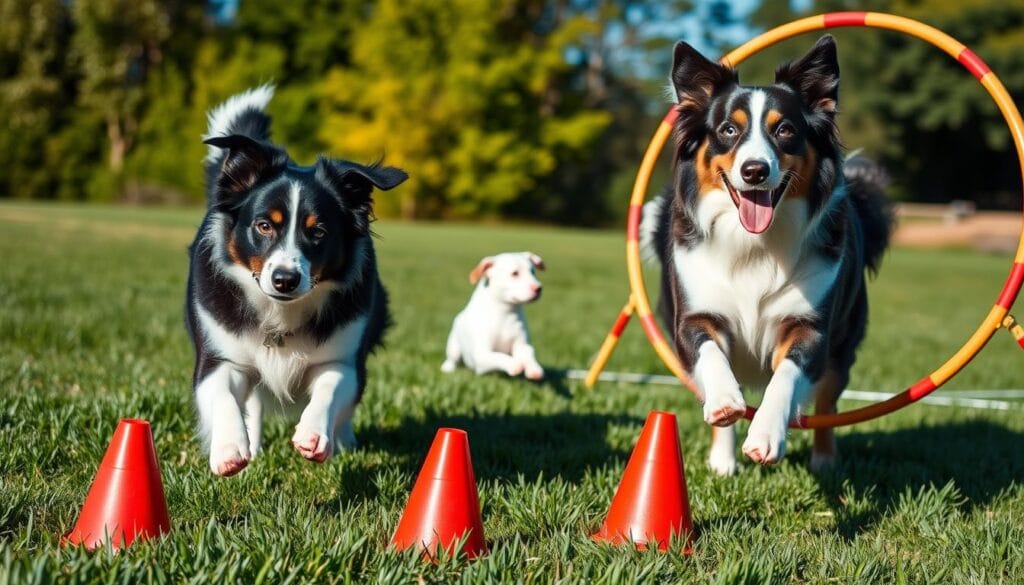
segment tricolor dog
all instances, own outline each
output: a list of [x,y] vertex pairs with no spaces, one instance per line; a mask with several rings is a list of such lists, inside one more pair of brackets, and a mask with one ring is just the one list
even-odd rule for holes
[[354,445],[352,416],[366,383],[366,356],[378,345],[389,322],[387,295],[379,277],[370,228],[373,189],[391,189],[407,179],[405,173],[395,168],[323,158],[311,166],[298,165],[279,147],[269,143],[270,119],[264,111],[274,91],[261,87],[233,97],[210,113],[205,165],[208,185],[208,210],[191,247],[185,318],[196,356],[193,384],[202,435],[208,447],[210,470],[219,475],[232,475],[244,469],[261,447],[261,416],[266,402],[301,411],[291,442],[304,458],[322,463],[340,446]]
[[[831,36],[823,36],[803,58],[778,67],[772,86],[740,86],[736,71],[706,59],[685,42],[675,45],[671,79],[677,109],[674,189],[645,205],[642,231],[646,246],[662,263],[661,317],[672,336],[680,360],[704,396],[704,421],[715,426],[709,464],[718,474],[732,474],[736,470],[734,425],[747,407],[740,386],[765,389],[761,405],[750,426],[741,450],[756,463],[771,464],[784,458],[788,423],[813,395],[818,413],[833,412],[840,392],[844,389],[868,320],[865,270],[875,271],[889,242],[893,221],[878,167],[860,157],[845,162],[836,126],[839,80],[836,44]],[[810,465],[822,468],[837,456],[832,431],[816,429]]]
[[544,370],[537,360],[530,340],[522,305],[536,301],[541,296],[542,286],[534,272],[544,269],[544,263],[538,255],[529,252],[500,254],[483,258],[469,275],[470,282],[476,286],[466,307],[455,317],[446,348],[446,358],[441,368],[445,372],[453,372],[460,362],[479,374],[500,370],[511,376],[522,374],[533,381],[544,378]]

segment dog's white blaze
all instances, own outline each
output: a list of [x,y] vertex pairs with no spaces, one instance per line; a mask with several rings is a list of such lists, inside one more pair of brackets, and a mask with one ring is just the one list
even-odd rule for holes
[[729,173],[729,180],[736,189],[743,189],[750,186],[742,179],[741,166],[748,160],[757,159],[765,161],[769,166],[770,170],[769,175],[763,184],[758,188],[773,189],[781,183],[781,172],[780,163],[765,134],[764,121],[764,116],[767,105],[767,94],[761,90],[752,90],[749,102],[750,118],[747,130],[748,135],[743,140],[737,150],[734,161]]
[[299,215],[301,192],[301,187],[299,183],[293,181],[290,186],[290,198],[287,210],[289,218],[288,226],[283,237],[283,244],[279,247],[267,258],[260,276],[260,286],[267,295],[280,294],[274,289],[272,275],[275,268],[280,268],[299,271],[300,276],[300,283],[292,295],[301,296],[309,292],[312,288],[311,264],[298,247],[297,242],[297,232],[299,224]]
[[[231,126],[244,111],[252,109],[264,111],[274,93],[274,86],[266,84],[233,96],[223,103],[208,113],[208,132],[202,137],[206,139],[218,136],[229,135],[231,131]],[[222,149],[208,144],[207,163],[215,160]]]

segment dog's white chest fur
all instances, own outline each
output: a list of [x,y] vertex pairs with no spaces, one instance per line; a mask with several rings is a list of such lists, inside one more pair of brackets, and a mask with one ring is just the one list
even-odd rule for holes
[[730,359],[737,377],[744,383],[761,385],[768,380],[772,353],[778,341],[778,326],[785,317],[812,317],[838,275],[839,263],[808,252],[799,237],[804,231],[806,208],[803,201],[784,202],[779,205],[773,228],[760,236],[748,233],[740,224],[728,194],[711,193],[697,208],[700,224],[710,236],[702,243],[691,248],[676,246],[673,252],[674,267],[686,298],[687,312],[716,314],[725,318],[733,335]]
[[218,322],[202,307],[198,307],[198,313],[209,348],[230,362],[258,373],[260,382],[271,392],[283,401],[292,402],[301,398],[297,393],[303,386],[303,380],[308,369],[312,366],[331,362],[352,363],[367,323],[366,316],[360,317],[336,331],[325,342],[317,344],[311,337],[303,335],[289,335],[284,337],[280,346],[266,344],[267,336],[263,333],[235,334]]

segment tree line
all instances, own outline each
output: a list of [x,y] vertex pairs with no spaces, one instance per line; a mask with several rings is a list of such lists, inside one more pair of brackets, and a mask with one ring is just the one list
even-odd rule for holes
[[[412,218],[511,218],[586,225],[620,220],[640,154],[666,106],[663,92],[673,42],[683,29],[672,23],[697,22],[688,39],[717,54],[736,42],[718,32],[743,26],[753,32],[797,16],[788,2],[765,1],[750,15],[735,15],[726,1],[566,0],[319,0],[304,2],[269,0],[0,0],[0,197],[193,204],[204,199],[200,164],[206,111],[233,93],[269,81],[278,87],[271,109],[275,136],[299,162],[310,162],[319,153],[366,162],[382,158],[409,171],[412,179],[398,191],[378,196],[379,215]],[[974,199],[984,206],[1018,206],[1020,187],[1008,132],[984,90],[954,62],[922,43],[874,31],[838,31],[843,72],[842,123],[847,146],[864,148],[888,164],[899,196],[919,200]],[[878,0],[855,7],[899,12],[936,25],[969,45],[993,67],[1016,98],[1024,91],[1024,5],[1018,0]],[[765,52],[741,69],[744,82],[767,82],[776,63],[801,53],[812,40],[797,39]],[[813,0],[810,11],[850,9],[852,2]]]

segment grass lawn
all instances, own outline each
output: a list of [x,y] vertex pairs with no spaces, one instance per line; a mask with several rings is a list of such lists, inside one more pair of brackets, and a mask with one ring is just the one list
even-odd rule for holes
[[[354,421],[361,447],[316,466],[292,451],[288,421],[272,419],[265,428],[265,450],[240,477],[214,478],[195,438],[190,382],[192,357],[182,321],[186,255],[200,212],[5,204],[0,209],[0,506],[0,583],[173,582],[573,582],[1024,583],[1024,412],[958,409],[917,404],[887,417],[837,431],[843,463],[832,473],[816,476],[807,469],[811,434],[795,430],[785,462],[770,469],[744,463],[737,478],[717,479],[703,466],[710,438],[693,397],[682,388],[605,383],[592,390],[554,376],[544,383],[439,371],[448,325],[471,291],[465,276],[481,255],[528,248],[546,258],[545,298],[527,311],[541,361],[552,369],[585,367],[627,296],[622,233],[493,226],[378,223],[380,260],[397,324],[370,366],[369,388]],[[1011,260],[960,251],[939,252],[898,249],[890,254],[872,288],[873,318],[850,387],[897,392],[935,368],[960,346],[992,306]],[[646,413],[655,408],[678,413],[694,522],[698,533],[693,557],[612,548],[587,538],[600,524]],[[152,421],[173,527],[172,534],[114,555],[59,548],[59,536],[70,530],[118,419],[138,416]],[[456,558],[424,565],[415,553],[395,554],[386,547],[430,441],[440,425],[469,431],[490,554],[471,563]],[[958,388],[1024,388],[1024,354],[1002,331],[980,357],[938,394],[954,394]],[[608,367],[613,370],[665,373],[634,322]]]

